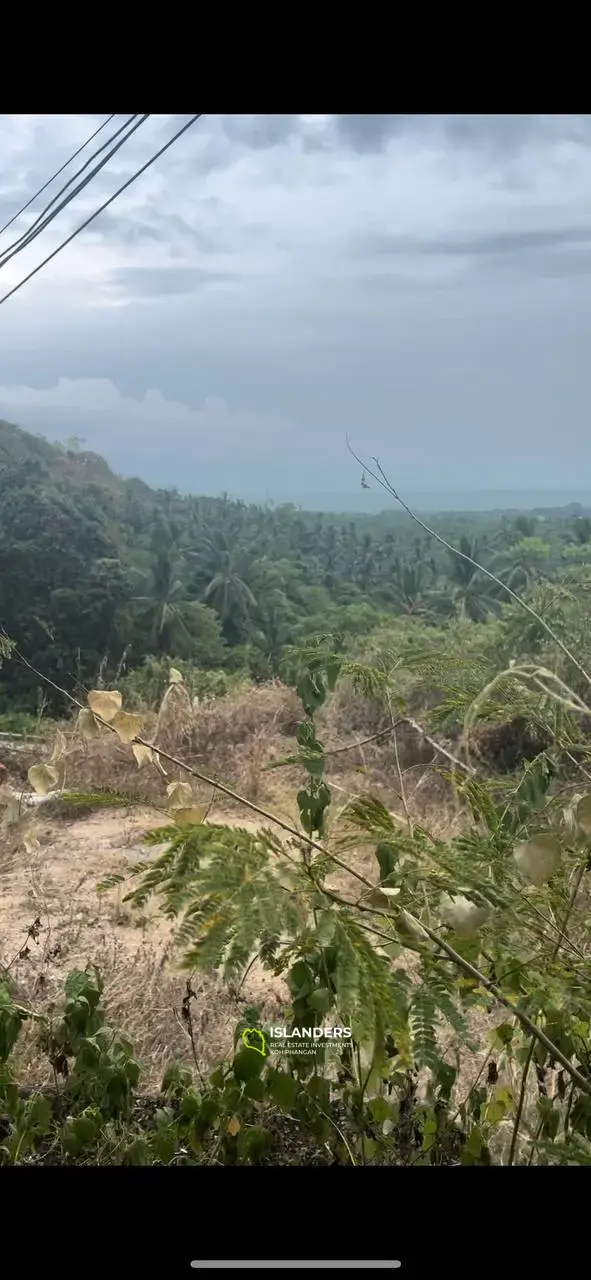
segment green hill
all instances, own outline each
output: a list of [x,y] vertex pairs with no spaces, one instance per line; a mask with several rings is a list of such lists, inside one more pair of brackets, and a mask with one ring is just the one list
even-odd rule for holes
[[[147,656],[185,659],[204,669],[243,670],[257,680],[279,672],[288,647],[315,633],[333,631],[361,636],[396,617],[419,620],[428,627],[440,627],[458,616],[481,622],[498,613],[502,596],[468,561],[452,555],[422,532],[406,514],[395,508],[372,518],[305,512],[290,506],[274,507],[153,489],[140,480],[116,477],[101,456],[81,450],[76,440],[59,446],[5,422],[0,422],[0,624],[30,662],[57,683],[73,688],[94,683],[100,670],[106,678],[143,662]],[[527,592],[537,580],[581,571],[588,559],[591,519],[568,512],[517,515],[452,513],[433,518],[435,527],[467,555],[491,567],[516,589]],[[0,711],[12,706],[35,709],[39,680],[13,661],[0,675]]]

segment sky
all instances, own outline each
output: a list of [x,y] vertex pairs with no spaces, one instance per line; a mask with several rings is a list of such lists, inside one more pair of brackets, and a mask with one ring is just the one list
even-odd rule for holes
[[[0,417],[58,441],[77,435],[120,473],[183,491],[314,502],[354,494],[361,511],[366,497],[345,440],[367,458],[376,455],[401,493],[578,492],[591,473],[591,115],[358,115],[212,115],[203,117],[79,237],[0,308]],[[0,226],[17,211],[102,121],[102,116],[14,115],[0,118]],[[29,247],[1,268],[0,299],[189,118],[153,115],[74,202]],[[120,117],[1,237],[4,251],[24,232],[50,196],[125,117]]]

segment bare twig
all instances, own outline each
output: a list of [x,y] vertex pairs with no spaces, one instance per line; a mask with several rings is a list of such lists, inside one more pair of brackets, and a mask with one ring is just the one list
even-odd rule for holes
[[377,470],[374,470],[354,452],[347,438],[347,448],[361,468],[375,480],[405,510],[412,520],[432,538],[439,542],[445,549],[471,565],[504,591],[531,616],[540,624],[547,634],[584,678],[587,684],[591,686],[591,677],[574,655],[551,627],[536,610],[491,571],[467,554],[459,550],[424,522],[407,504],[400,496],[385,474],[377,458],[372,458]]

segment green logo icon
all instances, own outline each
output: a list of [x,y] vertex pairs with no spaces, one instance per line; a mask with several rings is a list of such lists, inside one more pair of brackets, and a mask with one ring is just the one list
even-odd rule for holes
[[[263,1034],[257,1028],[246,1028],[242,1034],[242,1040],[245,1046],[258,1052],[263,1056],[266,1056],[265,1041]],[[252,1043],[250,1039],[255,1037],[260,1043]]]

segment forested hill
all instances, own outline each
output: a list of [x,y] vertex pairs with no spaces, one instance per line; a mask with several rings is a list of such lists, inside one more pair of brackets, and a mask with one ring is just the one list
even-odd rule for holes
[[[59,446],[0,422],[0,625],[33,664],[62,685],[92,684],[99,670],[112,675],[124,660],[126,668],[137,666],[148,654],[187,658],[203,669],[244,670],[258,680],[278,672],[286,646],[319,632],[367,633],[396,615],[417,617],[436,627],[462,614],[478,622],[499,611],[499,599],[486,578],[427,538],[408,516],[396,509],[378,516],[321,515],[286,506],[258,506],[228,499],[192,496],[153,490],[141,481],[118,479],[100,456],[81,451],[75,440]],[[590,550],[591,518],[567,510],[514,516],[451,514],[433,521],[436,528],[468,554],[489,566],[515,589],[527,591],[535,579],[583,572]],[[13,705],[34,710],[38,680],[13,663],[0,673],[0,712]]]

